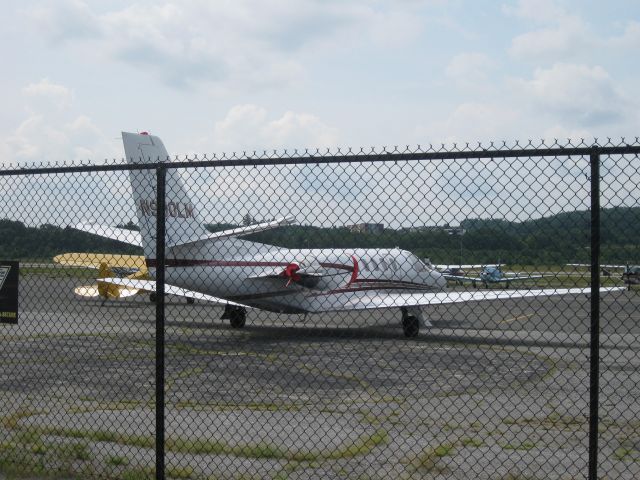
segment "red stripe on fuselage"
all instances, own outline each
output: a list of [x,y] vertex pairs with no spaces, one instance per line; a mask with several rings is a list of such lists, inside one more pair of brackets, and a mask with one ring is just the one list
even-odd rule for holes
[[[173,259],[167,258],[165,261],[165,267],[188,267],[203,266],[226,267],[286,267],[290,265],[290,262],[261,261],[233,260],[206,260],[184,259]],[[321,262],[320,266],[327,268],[340,269],[349,271],[353,271],[354,267],[349,265]],[[146,264],[148,268],[155,268],[157,265],[157,259],[147,259]]]

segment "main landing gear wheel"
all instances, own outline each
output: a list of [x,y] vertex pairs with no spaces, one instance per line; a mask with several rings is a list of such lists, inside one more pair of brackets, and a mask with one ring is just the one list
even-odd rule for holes
[[232,328],[239,329],[244,327],[246,322],[246,310],[243,308],[236,308],[231,312],[230,317],[230,323]]
[[406,316],[402,321],[402,325],[405,337],[410,338],[416,337],[419,332],[419,320],[414,316]]
[[418,318],[413,315],[409,315],[409,311],[406,306],[401,308],[402,316],[402,325],[405,337],[410,338],[416,337],[419,332],[420,323]]
[[157,297],[156,293],[155,292],[151,292],[149,295],[149,301],[152,303],[156,303]]
[[237,329],[244,328],[246,321],[246,309],[242,307],[226,304],[225,309],[220,319],[229,319],[232,328]]

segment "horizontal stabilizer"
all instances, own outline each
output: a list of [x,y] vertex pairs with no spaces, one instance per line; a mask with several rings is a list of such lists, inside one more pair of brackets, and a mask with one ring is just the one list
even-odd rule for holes
[[186,246],[194,244],[199,242],[220,240],[226,238],[243,236],[276,228],[281,226],[290,225],[295,223],[295,217],[291,216],[285,217],[268,222],[231,229],[213,233],[195,240],[168,245],[168,247]]
[[72,227],[78,230],[93,234],[132,245],[138,246],[142,246],[142,241],[140,232],[118,228],[92,224],[80,224]]
[[[218,304],[224,305],[228,304],[238,306],[246,306],[231,301],[193,291],[187,290],[173,285],[165,284],[165,293],[167,294],[207,301]],[[114,285],[151,292],[155,292],[156,288],[156,281],[125,278],[102,278],[97,281]]]

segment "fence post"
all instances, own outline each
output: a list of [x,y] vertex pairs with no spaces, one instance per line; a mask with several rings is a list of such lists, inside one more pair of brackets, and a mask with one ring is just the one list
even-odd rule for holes
[[597,480],[598,446],[599,402],[599,385],[600,299],[600,154],[598,146],[594,146],[590,155],[591,181],[591,218],[590,227],[591,249],[591,309],[590,316],[591,320],[590,333],[590,384],[589,427],[589,456],[588,479]]
[[165,209],[166,167],[160,163],[156,170],[156,207],[156,288],[155,292],[156,300],[156,364],[155,368],[156,384],[156,400],[155,405],[156,415],[155,434],[156,476],[156,480],[164,480],[165,476],[165,397],[164,393],[165,381],[165,308],[164,302],[165,284]]

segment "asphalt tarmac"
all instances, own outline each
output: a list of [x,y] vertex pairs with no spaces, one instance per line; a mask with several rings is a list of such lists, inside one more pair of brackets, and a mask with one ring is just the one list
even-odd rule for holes
[[[249,311],[246,328],[237,331],[219,318],[223,309],[204,303],[187,304],[181,299],[168,296],[166,330],[166,420],[168,477],[182,478],[569,478],[585,476],[587,463],[589,378],[589,297],[584,295],[432,307],[424,310],[434,326],[413,339],[404,339],[397,311],[295,316]],[[84,282],[77,279],[29,275],[21,279],[19,326],[0,325],[0,472],[5,459],[18,465],[45,463],[49,469],[122,478],[129,471],[154,465],[155,309],[145,295],[107,303],[75,297],[72,288]],[[600,475],[612,478],[640,478],[640,293],[632,291],[602,296]],[[70,460],[62,454],[65,445],[80,444],[87,454]]]

